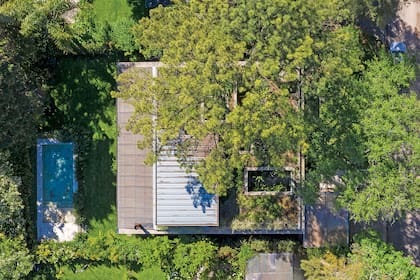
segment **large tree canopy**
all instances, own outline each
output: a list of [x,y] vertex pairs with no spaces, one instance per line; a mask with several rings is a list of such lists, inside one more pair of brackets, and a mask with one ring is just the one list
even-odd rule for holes
[[367,168],[361,174],[363,178],[347,178],[348,186],[344,194],[343,198],[351,211],[353,218],[358,221],[383,220],[391,222],[398,218],[408,211],[420,208],[420,182],[419,178],[420,158],[420,103],[414,94],[406,92],[409,86],[409,82],[414,76],[414,69],[407,60],[395,64],[390,57],[382,55],[370,62],[362,80],[362,90],[366,91],[369,97],[369,101],[361,115],[360,125],[364,135],[364,145],[367,157]]
[[[348,68],[340,69],[341,59],[333,60],[339,54],[345,61],[348,54],[344,51],[340,52],[328,42],[335,39],[344,46],[358,36],[354,30],[341,30],[341,23],[350,19],[346,1],[329,1],[324,3],[279,0],[261,3],[260,1],[175,1],[175,5],[151,11],[151,16],[140,21],[135,30],[141,51],[148,58],[159,59],[164,64],[155,80],[146,74],[132,82],[132,72],[120,76],[121,89],[116,96],[134,100],[136,111],[131,123],[131,129],[144,136],[143,147],[151,147],[155,136],[162,147],[185,133],[182,150],[187,151],[208,137],[216,141],[210,154],[197,168],[205,185],[216,186],[216,191],[222,194],[231,186],[234,172],[248,166],[269,166],[281,168],[287,165],[297,167],[297,152],[305,147],[302,112],[298,90],[306,76],[325,75],[328,71],[349,72]],[[329,65],[320,73],[316,70],[324,59],[336,63],[336,67]],[[157,117],[154,122],[151,114]]]
[[60,31],[64,32],[66,26],[62,14],[71,7],[69,0],[50,0],[46,1],[26,0],[10,0],[0,4],[0,112],[0,149],[17,150],[18,155],[23,153],[21,151],[34,143],[36,133],[39,128],[40,118],[42,114],[46,79],[48,78],[48,68],[54,60],[52,56],[60,47]]
[[211,153],[195,167],[206,187],[215,186],[216,193],[225,194],[227,189],[242,180],[241,171],[248,166],[294,167],[298,170],[298,151],[306,157],[306,177],[301,194],[313,199],[320,183],[339,173],[346,184],[337,190],[342,192],[341,202],[352,211],[353,219],[366,221],[384,218],[391,221],[402,213],[419,206],[418,153],[419,101],[401,92],[413,76],[408,61],[397,63],[384,54],[370,64],[364,61],[372,53],[363,51],[367,40],[354,24],[351,15],[352,5],[363,5],[356,1],[295,1],[280,0],[261,3],[257,1],[175,1],[175,5],[154,10],[134,28],[141,53],[148,59],[159,59],[162,63],[158,77],[153,79],[149,73],[140,74],[129,71],[120,76],[120,91],[115,96],[131,100],[136,111],[130,123],[131,130],[144,136],[141,146],[152,148],[156,139],[158,150],[177,139],[179,156],[185,159],[185,154],[200,142],[212,140]]
[[41,111],[40,92],[37,87],[37,76],[31,67],[31,58],[27,56],[32,52],[28,49],[29,43],[24,37],[20,35],[17,27],[13,24],[0,24],[0,108],[1,112],[0,117],[0,149],[26,148],[33,139],[32,137],[36,131],[36,121]]

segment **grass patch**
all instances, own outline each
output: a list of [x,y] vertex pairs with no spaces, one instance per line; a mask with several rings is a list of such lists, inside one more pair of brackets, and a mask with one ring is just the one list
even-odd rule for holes
[[122,266],[118,267],[112,266],[101,265],[99,266],[92,266],[85,268],[82,266],[76,267],[76,271],[72,271],[70,268],[66,267],[63,270],[63,274],[61,279],[66,280],[75,280],[104,279],[113,280],[113,279],[117,280],[124,279],[131,279],[128,277],[133,274],[126,268]]
[[[109,217],[109,215],[115,216],[116,190],[116,178],[112,168],[114,159],[112,155],[110,155],[109,151],[112,144],[110,140],[105,141],[93,141],[92,146],[88,153],[89,154],[83,172],[83,188],[80,193],[81,205],[80,213],[88,223],[90,228],[94,226],[97,227],[103,227],[103,229],[116,230],[116,218]],[[107,220],[105,221],[102,226],[97,221]]]
[[124,18],[127,19],[131,18],[137,20],[146,15],[146,10],[144,4],[144,0],[94,0],[93,5],[94,12],[96,17],[98,21],[113,23],[118,21]]
[[95,0],[93,3],[94,12],[96,17],[98,21],[106,22],[114,22],[122,18],[131,18],[133,14],[132,7],[128,4],[127,0]]

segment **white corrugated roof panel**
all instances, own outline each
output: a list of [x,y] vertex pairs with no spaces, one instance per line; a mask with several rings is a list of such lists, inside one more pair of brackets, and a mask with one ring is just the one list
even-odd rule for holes
[[160,157],[156,167],[156,224],[159,226],[218,226],[218,208],[219,210],[218,200],[216,196],[207,192],[202,184],[198,181],[196,173],[192,172],[189,173],[184,170],[177,161],[176,157],[166,154]]

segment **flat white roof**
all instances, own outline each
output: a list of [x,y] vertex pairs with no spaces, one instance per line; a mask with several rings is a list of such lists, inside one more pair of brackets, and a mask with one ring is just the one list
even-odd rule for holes
[[213,194],[209,194],[198,180],[197,174],[193,172],[187,172],[181,167],[174,155],[169,154],[161,155],[156,165],[156,225],[161,226],[218,226],[219,222],[218,216],[219,206],[217,197]]

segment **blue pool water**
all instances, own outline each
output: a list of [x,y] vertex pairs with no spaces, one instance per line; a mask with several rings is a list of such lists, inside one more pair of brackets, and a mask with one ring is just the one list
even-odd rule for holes
[[48,144],[42,146],[42,158],[43,202],[46,203],[52,202],[56,203],[58,208],[69,208],[73,207],[74,177],[74,168],[73,147],[73,143],[58,143],[56,144]]

